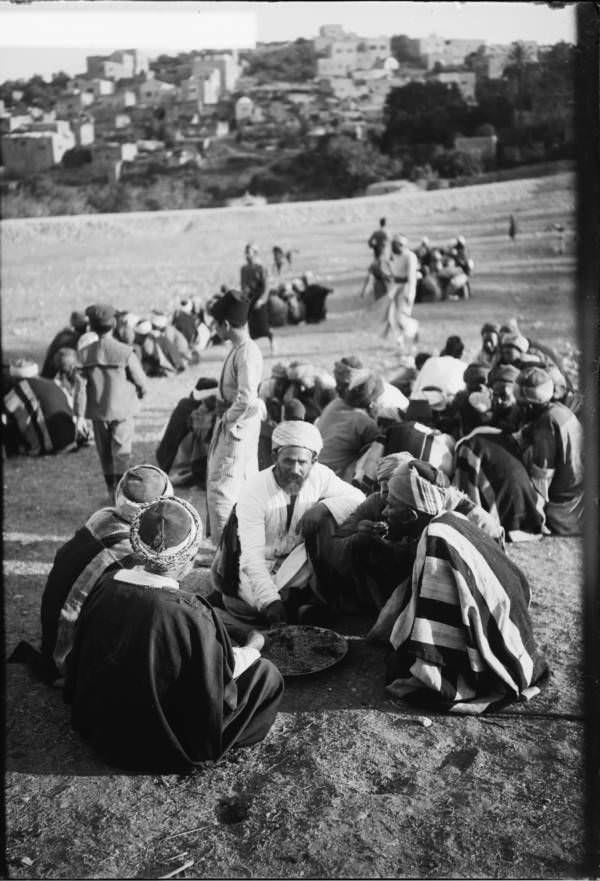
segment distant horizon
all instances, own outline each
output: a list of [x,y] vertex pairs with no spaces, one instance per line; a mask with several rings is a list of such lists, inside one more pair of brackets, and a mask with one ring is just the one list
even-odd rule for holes
[[249,48],[256,43],[285,42],[301,38],[314,39],[324,24],[340,24],[345,31],[368,37],[384,33],[419,38],[433,33],[448,39],[478,39],[486,43],[510,44],[516,40],[532,40],[542,45],[565,41],[575,43],[575,8],[552,9],[541,3],[465,2],[406,2],[399,0],[364,2],[274,2],[171,2],[121,2],[64,1],[59,4],[33,3],[18,5],[0,0],[0,81],[28,79],[37,73],[47,79],[61,71],[71,76],[86,72],[86,56],[134,47],[154,58],[161,54],[176,54],[214,48],[225,50]]

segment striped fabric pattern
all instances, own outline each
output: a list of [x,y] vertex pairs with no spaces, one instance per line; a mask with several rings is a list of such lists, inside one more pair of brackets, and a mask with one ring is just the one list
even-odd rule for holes
[[22,380],[13,387],[4,397],[5,409],[14,416],[19,430],[28,447],[28,455],[38,455],[42,453],[50,453],[54,449],[46,423],[43,411],[39,401],[27,380]]
[[417,690],[427,689],[436,694],[442,708],[460,712],[481,712],[497,701],[528,699],[540,689],[532,688],[547,672],[547,665],[536,649],[529,612],[530,588],[524,575],[497,544],[461,515],[449,512],[433,519],[421,537],[413,570],[412,585],[393,627],[390,640],[395,651],[388,662],[387,689],[396,696],[403,697]]
[[509,536],[516,531],[534,534],[545,532],[545,515],[544,498],[536,489],[529,476],[521,459],[516,456],[512,437],[488,426],[476,430],[458,442],[455,450],[456,464],[454,483],[465,495],[494,517],[504,528]]
[[446,499],[444,490],[439,488],[427,480],[422,478],[414,468],[409,470],[411,487],[414,497],[414,506],[418,510],[435,516],[444,510]]

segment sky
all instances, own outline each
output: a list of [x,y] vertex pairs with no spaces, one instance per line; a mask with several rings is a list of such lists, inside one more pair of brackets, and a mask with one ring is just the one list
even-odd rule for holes
[[489,42],[508,43],[520,39],[549,44],[564,40],[575,43],[575,6],[553,9],[540,2],[406,2],[398,0],[354,0],[348,2],[298,2],[287,0],[280,2],[147,2],[68,0],[59,3],[37,2],[18,4],[0,0],[0,81],[39,74],[47,77],[61,69],[71,75],[84,72],[86,56],[126,48],[145,49],[151,56],[166,52],[174,53],[205,48],[248,48],[257,41],[266,42],[316,36],[321,25],[337,23],[361,36],[404,34],[415,37],[436,33],[441,36],[471,38]]

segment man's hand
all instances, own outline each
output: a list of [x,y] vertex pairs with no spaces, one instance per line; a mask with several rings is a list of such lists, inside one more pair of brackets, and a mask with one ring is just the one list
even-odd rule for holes
[[263,648],[265,644],[265,639],[262,633],[253,629],[248,635],[246,642],[246,647],[256,648],[255,649],[260,652]]
[[270,626],[274,626],[287,623],[287,614],[284,603],[280,600],[278,600],[271,603],[263,609],[262,614]]
[[380,521],[365,520],[360,520],[357,526],[357,532],[383,538],[387,537],[388,529],[387,523]]
[[296,532],[303,535],[304,538],[311,536],[317,531],[320,525],[329,513],[327,506],[319,502],[307,510],[299,520],[296,528]]
[[359,522],[356,532],[352,538],[352,546],[356,549],[365,552],[379,548],[391,546],[386,538],[387,530],[387,525],[381,522],[364,520]]

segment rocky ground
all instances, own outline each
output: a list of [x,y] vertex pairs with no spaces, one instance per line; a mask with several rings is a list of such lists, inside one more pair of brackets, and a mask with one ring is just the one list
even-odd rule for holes
[[[103,764],[72,731],[60,692],[35,683],[21,665],[7,665],[6,822],[8,867],[13,878],[157,878],[178,871],[175,878],[312,877],[424,877],[571,878],[581,875],[583,855],[582,792],[581,548],[578,540],[556,538],[509,547],[509,555],[527,572],[533,587],[532,613],[537,639],[553,670],[547,688],[530,703],[474,719],[437,715],[389,698],[383,690],[384,648],[363,640],[371,622],[353,618],[337,622],[350,643],[347,657],[330,671],[289,681],[280,714],[266,740],[254,749],[238,751],[188,777],[124,775]],[[265,354],[265,372],[277,360],[306,359],[330,369],[334,359],[351,352],[389,375],[398,363],[398,352],[372,334],[358,298],[368,258],[364,242],[381,216],[416,243],[423,234],[440,243],[462,232],[477,262],[471,302],[416,306],[423,350],[439,349],[449,333],[459,333],[474,355],[482,322],[517,317],[524,331],[576,359],[573,235],[568,233],[566,254],[557,255],[548,225],[558,221],[573,229],[573,183],[569,174],[556,177],[446,191],[262,208],[5,222],[2,226],[3,355],[40,354],[72,310],[101,299],[142,312],[171,303],[175,296],[213,293],[219,283],[235,283],[243,244],[253,238],[268,256],[274,243],[297,249],[291,273],[311,269],[335,287],[326,324],[279,329],[277,357]],[[9,460],[4,463],[4,558],[7,655],[21,639],[39,643],[39,601],[56,549],[105,498],[94,450],[86,450],[41,460]],[[217,377],[224,349],[209,349],[201,364],[174,378],[154,381],[138,422],[134,461],[151,461],[171,409],[201,375]],[[507,237],[509,214],[516,215],[521,232],[514,246]],[[207,589],[207,569],[197,568],[191,577],[198,589]],[[190,489],[183,494],[204,511],[203,494]],[[425,712],[433,721],[429,728],[421,723]]]

